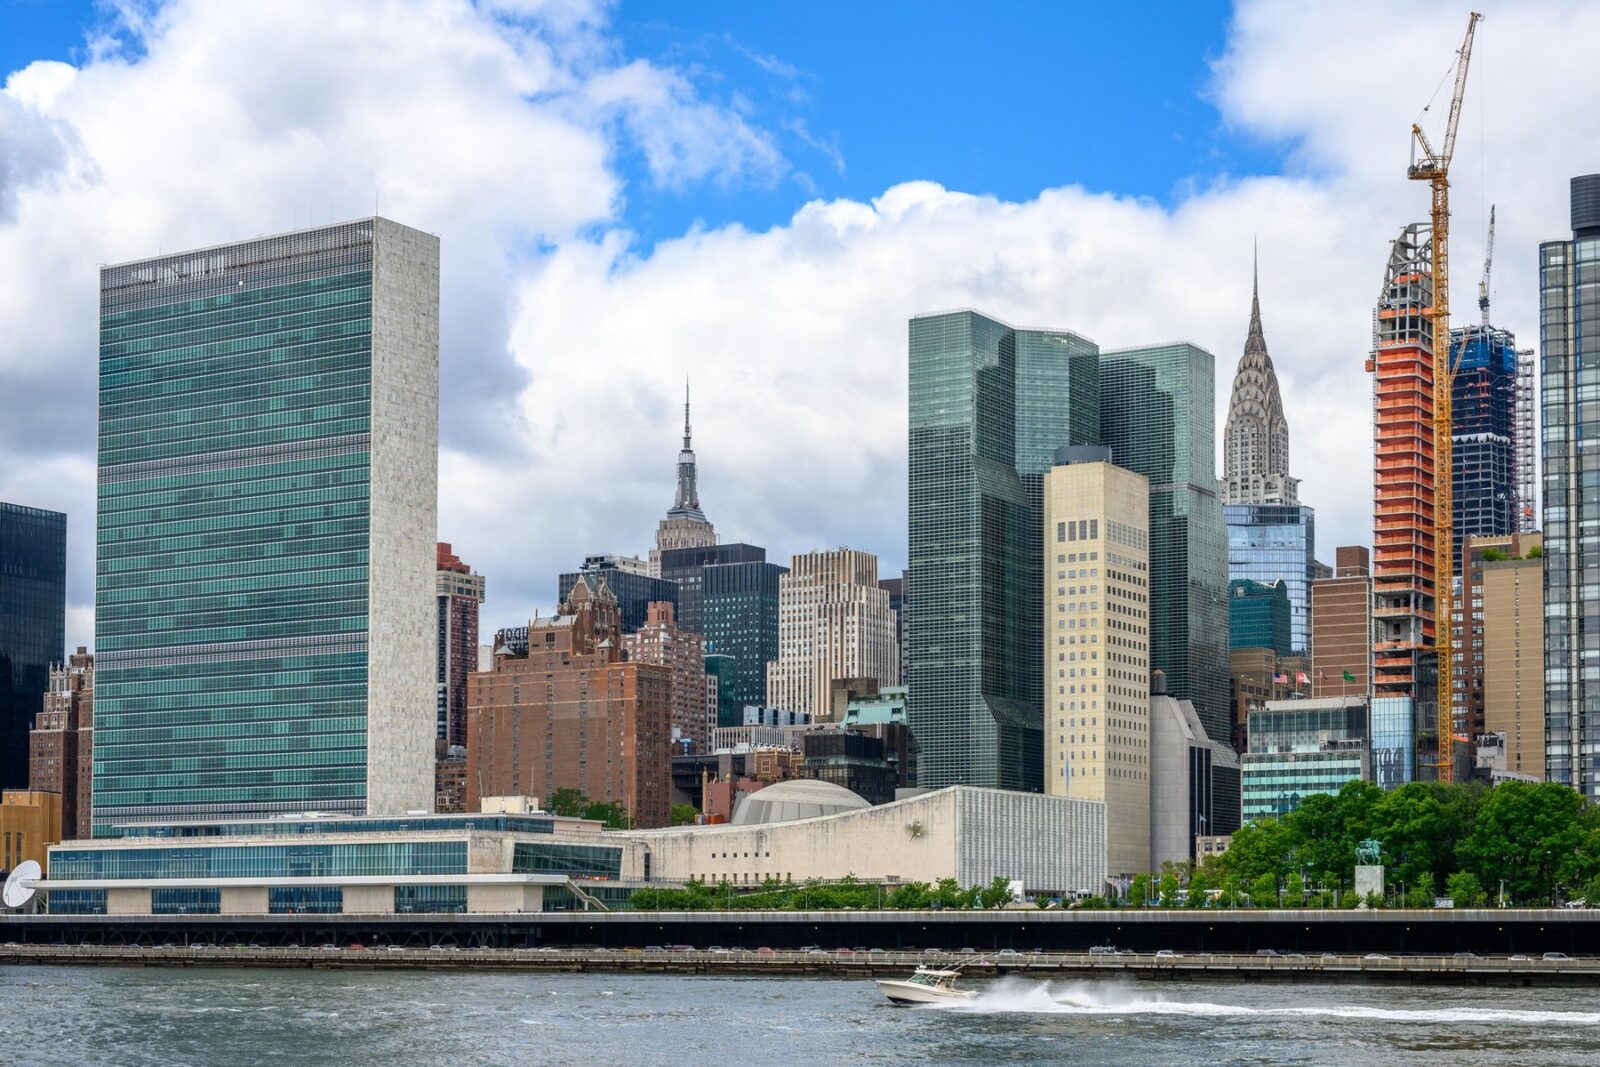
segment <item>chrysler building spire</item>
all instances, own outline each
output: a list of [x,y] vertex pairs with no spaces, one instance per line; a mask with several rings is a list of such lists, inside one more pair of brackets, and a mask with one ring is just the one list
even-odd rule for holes
[[1251,314],[1244,351],[1236,370],[1224,435],[1224,503],[1297,504],[1298,479],[1289,476],[1288,432],[1277,377],[1268,351],[1261,322],[1259,291],[1259,264],[1253,265]]

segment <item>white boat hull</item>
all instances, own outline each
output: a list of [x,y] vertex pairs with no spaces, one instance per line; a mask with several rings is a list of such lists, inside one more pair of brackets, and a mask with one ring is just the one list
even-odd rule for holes
[[976,996],[976,991],[942,988],[896,980],[878,980],[877,984],[882,992],[893,1002],[899,1004],[946,1004],[967,1002]]

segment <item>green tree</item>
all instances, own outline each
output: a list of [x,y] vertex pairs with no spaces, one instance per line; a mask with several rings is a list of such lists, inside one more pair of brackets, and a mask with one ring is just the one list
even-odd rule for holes
[[1571,787],[1552,782],[1534,783],[1507,781],[1490,791],[1478,809],[1470,831],[1463,836],[1456,850],[1460,868],[1476,875],[1484,886],[1497,885],[1503,878],[1513,902],[1538,903],[1547,901],[1556,883],[1573,881],[1587,861],[1581,851],[1590,838],[1580,820],[1581,798]]
[[590,802],[585,806],[582,818],[603,822],[605,829],[632,829],[634,824],[630,815],[619,802]]
[[1147,874],[1142,872],[1137,874],[1132,878],[1128,893],[1132,906],[1141,908],[1147,906],[1151,895],[1151,877]]
[[580,790],[569,788],[561,788],[553,791],[546,801],[546,810],[555,815],[567,817],[582,817],[590,802]]
[[1251,881],[1249,893],[1252,903],[1259,908],[1276,907],[1278,902],[1278,885],[1276,876],[1270,872],[1264,872]]
[[1237,908],[1243,905],[1246,900],[1241,878],[1236,874],[1227,874],[1223,884],[1223,891],[1219,899],[1219,906],[1230,908]]
[[1170,908],[1179,906],[1179,882],[1175,873],[1169,872],[1161,876],[1159,884],[1159,905],[1164,908]]
[[926,882],[911,882],[899,885],[888,894],[885,900],[885,907],[897,910],[925,910],[932,901],[932,887]]
[[1405,904],[1408,908],[1431,908],[1436,898],[1435,883],[1431,874],[1425,874],[1414,883],[1408,883]]
[[1303,878],[1299,872],[1293,872],[1288,875],[1286,882],[1284,899],[1288,907],[1295,908],[1303,907],[1305,902],[1305,887]]
[[1206,869],[1202,868],[1196,870],[1190,879],[1188,889],[1187,906],[1191,908],[1205,907],[1208,903],[1208,892],[1213,888],[1210,874]]
[[1458,871],[1446,880],[1446,895],[1452,899],[1454,907],[1459,908],[1482,907],[1485,902],[1486,895],[1476,876],[1469,872]]
[[700,811],[691,804],[672,804],[670,810],[670,821],[672,826],[694,825]]
[[1002,876],[996,876],[989,885],[978,889],[976,893],[977,899],[976,903],[985,909],[992,909],[1000,907],[1012,900],[1012,895],[1009,880]]

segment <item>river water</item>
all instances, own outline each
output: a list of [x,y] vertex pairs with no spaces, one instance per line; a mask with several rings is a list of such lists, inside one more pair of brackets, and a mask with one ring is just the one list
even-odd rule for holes
[[485,1065],[806,1065],[909,1064],[954,1065],[1045,1064],[1203,1066],[1207,1064],[1451,1065],[1600,1063],[1600,995],[1584,989],[1473,990],[1429,987],[1003,980],[979,985],[985,994],[966,1008],[894,1008],[867,981],[840,979],[516,974],[0,966],[0,1063],[26,1065],[193,1065],[336,1064],[354,1067],[401,1067],[412,1064]]

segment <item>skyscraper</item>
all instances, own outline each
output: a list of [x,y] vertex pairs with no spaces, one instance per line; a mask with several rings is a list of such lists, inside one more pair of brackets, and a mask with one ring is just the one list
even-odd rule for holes
[[436,605],[437,627],[436,678],[436,739],[444,741],[448,747],[466,745],[466,679],[477,667],[480,608],[485,598],[485,579],[454,554],[449,543],[438,543],[436,549]]
[[1150,853],[1150,673],[1148,664],[1149,486],[1146,478],[1113,464],[1111,451],[1097,445],[1057,449],[1057,464],[1043,479],[1045,545],[1041,565],[1047,654],[1041,682],[1045,692],[1045,792],[1103,802],[1106,806],[1107,874],[1114,879],[1145,871]]
[[1590,444],[1600,436],[1600,413],[1585,395],[1593,365],[1600,364],[1600,304],[1594,300],[1595,280],[1600,271],[1600,173],[1571,179],[1571,239],[1543,242],[1540,247],[1543,462],[1544,565],[1546,717],[1546,780],[1569,784],[1591,799],[1600,797],[1600,682],[1591,676],[1600,660],[1600,629],[1593,621],[1600,613],[1600,583],[1595,580],[1595,560],[1600,554],[1600,503],[1595,500],[1595,487],[1600,484],[1600,452]]
[[1210,738],[1231,736],[1227,615],[1228,551],[1215,467],[1214,358],[1209,352],[1188,343],[1104,352],[1100,360],[1101,442],[1111,448],[1115,463],[1144,475],[1150,481],[1150,668],[1165,671],[1168,692],[1174,699],[1191,701]]
[[[652,563],[662,580],[672,583],[676,590],[677,623],[681,628],[706,634],[704,616],[704,571],[708,566],[738,563],[765,563],[765,548],[740,542],[689,548],[669,549],[652,554]],[[659,599],[673,599],[664,590]]]
[[674,505],[658,525],[655,548],[651,553],[652,572],[660,576],[661,553],[675,549],[703,548],[717,543],[714,527],[701,510],[698,496],[696,459],[691,442],[689,387],[686,382],[683,442],[677,465],[677,485]]
[[1373,594],[1370,553],[1364,546],[1342,546],[1336,549],[1334,575],[1316,581],[1312,587],[1313,651],[1312,666],[1313,696],[1317,698],[1354,695],[1367,696],[1371,693],[1373,646]]
[[1285,585],[1281,580],[1270,585],[1246,579],[1239,579],[1229,582],[1229,619],[1230,649],[1269,649],[1279,658],[1293,655],[1290,645],[1291,623],[1291,610]]
[[1375,318],[1374,348],[1365,365],[1374,376],[1375,460],[1373,584],[1375,627],[1373,693],[1370,718],[1373,780],[1388,789],[1431,775],[1438,748],[1435,557],[1434,358],[1431,240],[1424,224],[1410,224],[1393,242]]
[[1310,584],[1316,575],[1314,510],[1298,503],[1298,480],[1289,475],[1289,438],[1277,377],[1265,342],[1260,313],[1258,273],[1253,282],[1252,306],[1246,341],[1234,378],[1224,436],[1224,519],[1227,526],[1229,580],[1247,580],[1269,586],[1283,581],[1291,609],[1291,648],[1280,653],[1306,655],[1310,648]]
[[1266,345],[1260,312],[1258,268],[1253,274],[1252,305],[1244,351],[1236,370],[1224,432],[1224,498],[1226,503],[1297,504],[1299,479],[1289,476],[1289,437],[1277,376]]
[[911,731],[921,748],[918,781],[927,786],[963,784],[1034,790],[1042,789],[1042,484],[1057,447],[1095,443],[1100,429],[1096,345],[1067,331],[1018,330],[972,310],[914,317],[909,325],[909,551],[906,673]]
[[49,686],[51,667],[62,660],[65,642],[66,520],[65,514],[0,501],[0,789],[23,790],[29,787],[29,730],[42,707]]
[[879,585],[877,556],[858,550],[842,548],[793,556],[788,573],[780,578],[780,619],[778,657],[768,667],[766,702],[769,706],[808,713],[820,721],[832,713],[830,698],[834,683],[846,679],[873,679],[880,687],[895,685],[899,671],[894,617],[888,592]]
[[1453,574],[1462,574],[1462,548],[1469,537],[1506,535],[1517,532],[1516,438],[1519,428],[1517,385],[1518,358],[1512,333],[1483,323],[1451,330],[1451,361],[1456,370],[1452,382]]
[[1482,722],[1475,724],[1477,732],[1503,734],[1507,770],[1543,779],[1545,772],[1545,696],[1543,644],[1544,614],[1542,565],[1540,534],[1520,535],[1516,556],[1504,551],[1482,563],[1482,635],[1484,648]]
[[98,836],[123,823],[311,810],[378,814],[430,809],[433,803],[439,266],[437,238],[378,217],[103,268],[101,275],[99,489],[94,824]]
[[719,699],[732,708],[765,703],[768,665],[779,654],[779,627],[780,579],[788,570],[780,565],[760,561],[714,564],[703,568],[704,633],[707,653],[731,656],[732,662],[726,674],[718,673]]

